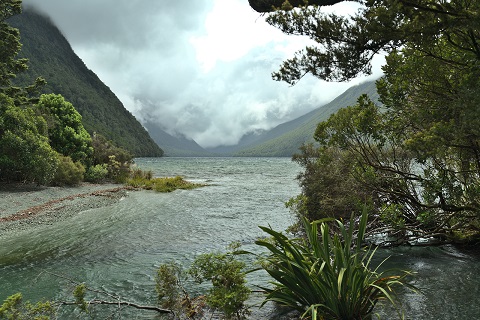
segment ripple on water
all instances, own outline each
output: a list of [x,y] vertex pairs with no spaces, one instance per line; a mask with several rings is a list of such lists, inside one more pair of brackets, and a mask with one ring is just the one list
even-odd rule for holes
[[[137,159],[139,167],[153,171],[156,176],[182,176],[195,181],[209,181],[210,186],[191,191],[179,191],[169,194],[160,194],[146,191],[132,192],[123,200],[108,207],[89,210],[57,224],[40,228],[27,234],[20,233],[2,241],[0,248],[0,299],[17,291],[23,291],[26,298],[59,297],[71,291],[71,286],[65,281],[43,271],[64,274],[81,282],[143,302],[154,299],[153,275],[160,264],[172,261],[187,267],[198,254],[222,250],[232,241],[241,241],[247,250],[257,250],[254,241],[263,234],[257,225],[271,226],[276,230],[283,230],[294,221],[283,203],[300,192],[294,178],[301,169],[288,159],[218,158],[163,158],[158,159]],[[480,263],[478,256],[462,252],[450,247],[438,248],[402,248],[378,251],[378,260],[391,255],[386,266],[410,269],[418,273],[413,282],[425,290],[426,295],[417,295],[405,290],[401,295],[407,317],[411,319],[480,319],[478,307]],[[266,283],[266,274],[249,274],[249,281],[255,284]],[[254,312],[253,319],[278,317],[269,315],[273,312],[271,308]],[[396,315],[393,309],[382,313],[384,320]],[[137,317],[151,318],[151,313]],[[262,298],[255,298],[258,303]]]

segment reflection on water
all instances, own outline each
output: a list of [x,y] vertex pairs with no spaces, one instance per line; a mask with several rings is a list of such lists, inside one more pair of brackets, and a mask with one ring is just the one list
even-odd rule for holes
[[[162,263],[174,261],[183,265],[189,265],[196,255],[225,248],[231,241],[240,241],[248,250],[255,250],[254,241],[263,235],[257,225],[269,225],[278,230],[283,230],[292,223],[293,219],[283,203],[300,192],[295,179],[300,167],[285,158],[159,158],[136,160],[141,169],[151,169],[156,176],[172,176],[179,175],[196,182],[208,182],[210,186],[200,189],[163,194],[145,191],[131,192],[128,197],[114,205],[104,208],[88,210],[68,220],[4,239],[0,246],[0,299],[21,290],[27,299],[58,298],[70,292],[71,284],[43,271],[67,275],[80,282],[108,290],[142,303],[155,303],[153,276],[157,267]],[[378,259],[389,256],[388,265],[419,272],[412,282],[423,290],[424,296],[404,291],[401,296],[408,319],[478,319],[480,315],[477,305],[480,291],[477,275],[480,271],[478,254],[463,253],[451,246],[444,247],[406,248],[379,251]],[[269,308],[262,311],[255,311],[252,318],[269,318]],[[267,281],[264,275],[258,274],[249,277],[253,284]],[[390,319],[395,313],[394,309],[381,313],[383,319]],[[145,313],[144,318],[152,318],[152,313]]]

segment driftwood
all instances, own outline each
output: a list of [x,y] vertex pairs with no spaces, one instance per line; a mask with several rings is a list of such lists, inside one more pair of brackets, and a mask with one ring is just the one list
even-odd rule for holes
[[[84,286],[85,290],[88,291],[111,298],[112,300],[108,301],[95,298],[90,300],[86,301],[87,305],[114,305],[119,307],[123,306],[130,307],[142,310],[154,311],[161,314],[175,314],[173,310],[161,308],[156,306],[140,305],[132,302],[126,301],[120,297],[104,290],[100,290]],[[43,271],[39,276],[44,273],[66,280],[71,283],[77,286],[85,284],[74,280],[67,276],[47,271]],[[56,301],[55,303],[61,306],[66,306],[79,305],[79,301]]]
[[[286,0],[249,0],[250,6],[256,11],[260,13],[273,12],[276,8],[280,8],[285,1]],[[308,4],[311,5],[327,6],[336,4],[337,3],[343,2],[346,0],[308,0]],[[289,0],[290,5],[293,7],[297,7],[305,5],[305,0]]]
[[[94,299],[92,300],[88,300],[87,304],[90,305],[107,305],[126,306],[131,307],[142,310],[156,311],[157,313],[166,314],[171,314],[175,313],[172,310],[160,308],[155,306],[148,306],[138,305],[138,304],[126,301],[107,301],[98,299]],[[59,304],[64,305],[79,305],[77,304],[79,303],[75,302],[61,301],[63,302],[59,302]]]

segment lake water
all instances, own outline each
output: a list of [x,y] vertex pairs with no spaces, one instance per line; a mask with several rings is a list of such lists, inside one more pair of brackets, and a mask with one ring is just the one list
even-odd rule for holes
[[[42,297],[59,299],[69,295],[72,284],[49,273],[61,274],[94,287],[113,292],[143,304],[155,303],[154,274],[160,264],[172,261],[187,267],[198,254],[222,250],[233,241],[240,241],[247,250],[257,250],[253,242],[263,235],[258,225],[269,225],[278,230],[283,230],[295,221],[283,204],[300,191],[295,178],[301,168],[287,158],[144,158],[135,160],[140,168],[153,171],[156,177],[181,175],[188,180],[210,185],[199,189],[162,194],[148,191],[130,192],[126,198],[109,207],[85,211],[69,220],[3,239],[0,245],[0,299],[21,290],[27,299],[37,300]],[[413,282],[424,291],[423,296],[406,291],[401,293],[401,299],[408,319],[480,319],[480,259],[478,254],[462,252],[451,246],[423,248],[401,248],[379,251],[379,259],[391,255],[388,264],[418,272]],[[156,314],[125,309],[121,315],[126,319],[154,319]],[[278,317],[272,308],[254,311],[252,319],[274,319]],[[263,274],[250,276],[250,283],[259,284],[268,280]],[[395,314],[393,310],[379,311],[383,319],[392,319]]]

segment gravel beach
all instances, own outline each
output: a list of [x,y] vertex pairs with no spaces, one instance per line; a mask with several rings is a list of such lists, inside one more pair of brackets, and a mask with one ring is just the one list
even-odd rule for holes
[[52,224],[60,220],[66,219],[85,210],[107,206],[112,204],[127,196],[129,188],[116,184],[96,184],[82,183],[81,185],[73,187],[49,187],[37,186],[33,184],[0,184],[0,237],[9,233],[36,227],[40,224]]

